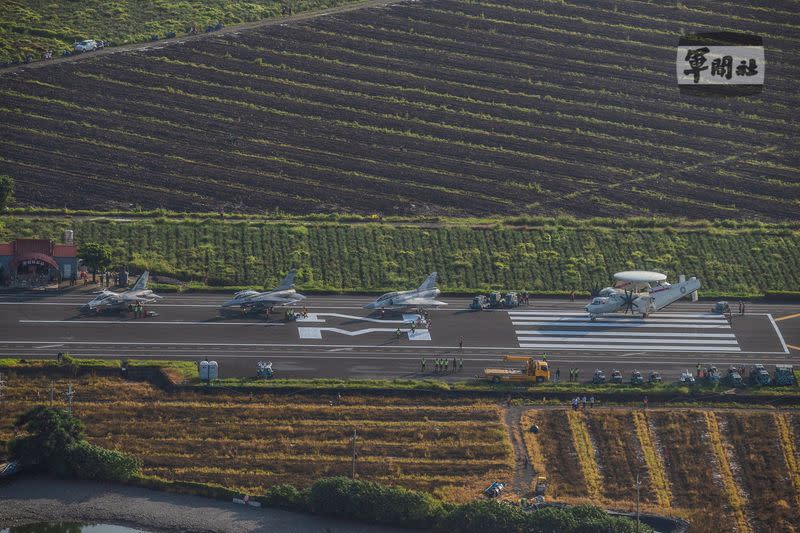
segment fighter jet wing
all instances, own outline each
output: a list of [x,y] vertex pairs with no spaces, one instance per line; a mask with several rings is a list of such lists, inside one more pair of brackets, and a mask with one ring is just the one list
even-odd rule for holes
[[411,298],[409,299],[401,300],[398,304],[406,305],[423,306],[444,306],[449,305],[444,302],[431,299],[419,298]]
[[292,299],[284,298],[270,295],[266,294],[267,295],[257,296],[249,299],[249,302],[256,302],[262,304],[281,304],[292,303],[293,301]]

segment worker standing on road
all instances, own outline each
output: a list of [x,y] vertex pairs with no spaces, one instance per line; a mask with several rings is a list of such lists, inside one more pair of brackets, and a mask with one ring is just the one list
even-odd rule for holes
[[579,382],[579,369],[577,366],[575,369],[575,381],[578,382]]
[[460,336],[459,343],[459,350],[462,354],[463,352],[463,336]]
[[560,377],[560,368],[557,368],[555,374],[556,382],[558,382]]
[[401,336],[401,329],[398,327],[396,330],[395,334],[397,339],[399,340]]
[[697,377],[699,378],[701,373],[701,364],[699,363],[697,363],[696,368],[697,373]]
[[460,358],[459,361],[459,371],[463,370],[463,358]]
[[423,356],[421,359],[421,372],[425,373],[426,361],[426,360]]

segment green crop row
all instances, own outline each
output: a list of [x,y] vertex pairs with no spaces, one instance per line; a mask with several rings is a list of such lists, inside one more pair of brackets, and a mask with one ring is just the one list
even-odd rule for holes
[[701,278],[706,294],[756,295],[768,291],[792,291],[800,289],[800,231],[782,226],[762,225],[731,230],[713,226],[682,231],[627,226],[618,228],[596,225],[517,227],[497,225],[482,227],[443,225],[439,227],[395,226],[386,224],[292,223],[163,218],[136,220],[24,218],[6,217],[0,230],[0,238],[47,237],[59,240],[65,229],[74,229],[76,242],[99,242],[111,245],[116,263],[137,270],[150,269],[156,273],[212,285],[274,285],[288,269],[299,268],[298,287],[304,290],[343,291],[377,291],[417,285],[430,271],[438,271],[441,289],[448,291],[512,289],[546,292],[585,290],[608,285],[611,273],[627,269],[661,270],[673,279],[680,273]]

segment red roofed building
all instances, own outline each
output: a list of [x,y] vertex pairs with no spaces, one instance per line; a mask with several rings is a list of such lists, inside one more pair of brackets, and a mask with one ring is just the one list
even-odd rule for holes
[[37,286],[61,279],[70,279],[77,274],[77,246],[71,245],[55,244],[51,241],[46,239],[18,239],[12,242],[0,244],[0,282],[7,285]]

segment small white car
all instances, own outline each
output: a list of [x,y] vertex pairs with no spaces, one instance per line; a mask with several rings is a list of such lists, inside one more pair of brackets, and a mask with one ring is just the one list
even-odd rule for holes
[[693,375],[687,370],[686,371],[682,373],[680,379],[678,380],[682,383],[690,384],[694,384],[695,383],[695,379]]
[[98,43],[94,40],[88,39],[90,40],[85,40],[76,43],[74,48],[76,53],[80,53],[92,51],[96,50],[98,47]]

